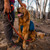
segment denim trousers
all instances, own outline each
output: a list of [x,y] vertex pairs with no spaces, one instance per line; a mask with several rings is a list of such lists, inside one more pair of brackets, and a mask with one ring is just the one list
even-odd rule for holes
[[[0,17],[2,13],[4,15],[2,16],[3,18],[4,30],[5,35],[7,40],[7,42],[11,42],[13,34],[13,30],[8,20],[8,16],[6,12],[5,14],[3,13],[4,9],[4,0],[0,0]],[[14,21],[15,17],[14,11],[13,10],[10,14],[9,12],[10,16],[12,16],[13,20],[11,22],[12,25],[14,25]],[[14,4],[13,2],[10,2],[10,6],[11,4],[15,5]],[[12,10],[12,7],[11,8]]]

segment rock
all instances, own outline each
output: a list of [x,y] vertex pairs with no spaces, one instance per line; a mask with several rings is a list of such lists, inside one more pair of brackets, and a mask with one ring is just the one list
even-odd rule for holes
[[0,38],[0,42],[2,39],[3,38]]
[[33,44],[33,48],[36,48],[36,46],[37,45]]
[[20,50],[22,48],[19,46],[14,47],[8,48],[8,50]]
[[40,24],[43,25],[43,23]]
[[4,31],[0,32],[3,33],[4,33]]
[[38,25],[36,25],[36,27],[41,27]]
[[28,45],[25,46],[28,47]]
[[14,49],[16,50],[20,50],[21,48],[22,47],[18,46]]
[[8,48],[8,50],[15,50],[15,48]]
[[4,39],[0,41],[0,47],[4,47],[8,45],[7,44],[6,39]]
[[45,33],[39,32],[37,32],[37,37],[43,39],[45,35]]
[[7,50],[7,43],[3,41],[6,41],[4,40],[0,42],[0,50]]
[[3,47],[1,47],[0,50],[7,50],[7,46]]

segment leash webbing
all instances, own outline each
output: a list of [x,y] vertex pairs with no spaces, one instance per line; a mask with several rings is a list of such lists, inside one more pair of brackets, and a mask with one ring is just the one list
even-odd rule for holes
[[[10,24],[13,29],[14,29],[15,33],[17,33],[18,36],[23,40],[24,40],[22,36],[18,33],[11,23],[10,20],[10,15],[8,13],[8,19]],[[13,8],[10,10],[13,11],[14,9],[14,7],[15,6],[11,5]],[[28,41],[33,40],[31,39],[27,40],[25,41]]]

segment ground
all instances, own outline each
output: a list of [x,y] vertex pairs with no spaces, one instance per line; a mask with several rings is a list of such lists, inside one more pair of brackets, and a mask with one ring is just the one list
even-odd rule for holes
[[[37,32],[44,32],[46,34],[46,36],[45,35],[43,39],[37,38],[36,41],[33,42],[29,42],[29,44],[26,45],[27,46],[27,49],[26,50],[50,50],[50,24],[48,24],[44,22],[41,22],[41,21],[39,22],[39,20],[32,20],[34,23],[35,24],[35,29]],[[3,50],[6,49],[7,47],[5,47],[7,43],[6,43],[5,36],[4,36],[4,31],[3,31],[4,29],[3,29],[3,25],[1,25],[2,24],[2,22],[0,22],[0,50]],[[22,43],[19,43],[20,45],[17,45],[16,47],[8,48],[8,50],[24,50],[21,48]],[[15,18],[14,26],[18,32],[18,18]],[[15,36],[16,34],[14,34]],[[2,44],[2,43],[4,43]],[[15,33],[15,32],[14,32]]]

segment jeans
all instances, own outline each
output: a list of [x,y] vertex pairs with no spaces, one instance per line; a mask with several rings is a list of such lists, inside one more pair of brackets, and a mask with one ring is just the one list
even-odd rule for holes
[[[4,15],[2,16],[3,18],[4,30],[5,35],[7,40],[7,42],[11,42],[13,34],[13,30],[8,20],[8,16],[6,12],[5,14],[3,12],[4,8],[4,0],[0,0],[0,15],[3,13]],[[15,17],[14,11],[10,12],[12,13],[8,13],[12,16],[13,20],[12,22],[11,20],[11,24],[14,25],[14,21]],[[11,4],[15,5],[14,4],[13,2],[10,2],[10,6]],[[11,8],[12,10],[12,7]]]

